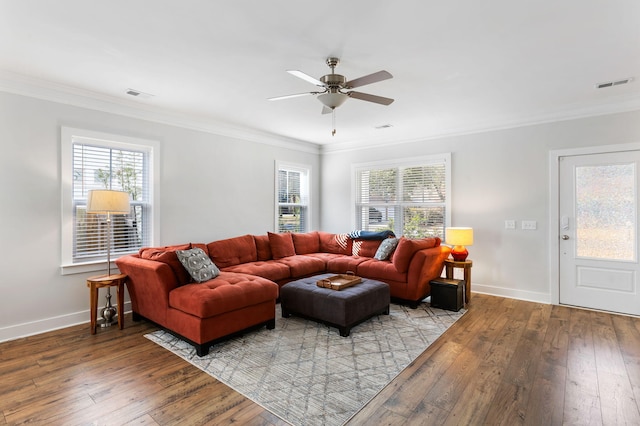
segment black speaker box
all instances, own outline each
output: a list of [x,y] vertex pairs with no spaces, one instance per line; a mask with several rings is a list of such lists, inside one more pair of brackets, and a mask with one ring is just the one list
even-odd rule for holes
[[464,305],[464,292],[465,284],[464,280],[460,280],[441,278],[440,278],[430,281],[431,291],[431,307],[454,311],[459,311]]

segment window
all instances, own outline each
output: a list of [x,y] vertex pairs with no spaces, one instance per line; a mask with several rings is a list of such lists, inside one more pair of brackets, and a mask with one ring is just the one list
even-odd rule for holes
[[277,163],[276,190],[276,203],[277,207],[276,216],[276,232],[308,232],[310,224],[309,191],[310,185],[309,181],[310,167],[305,166]]
[[409,238],[418,238],[435,236],[443,238],[446,224],[450,222],[449,194],[450,188],[450,154],[389,163],[375,163],[354,166],[355,196],[355,217],[357,229],[377,231],[391,230],[397,235],[403,235]]
[[113,135],[101,134],[77,129],[63,128],[62,134],[63,206],[63,273],[72,266],[102,263],[107,257],[107,243],[108,231],[106,215],[87,214],[86,207],[88,191],[96,189],[111,189],[129,192],[131,209],[129,215],[115,215],[111,217],[112,230],[111,249],[112,259],[124,254],[137,252],[141,247],[152,245],[154,230],[157,225],[155,218],[153,182],[153,155],[157,147],[156,142]]

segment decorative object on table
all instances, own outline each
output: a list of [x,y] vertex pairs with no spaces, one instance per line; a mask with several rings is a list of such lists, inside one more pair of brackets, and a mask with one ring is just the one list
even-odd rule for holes
[[447,227],[446,230],[445,240],[446,244],[453,246],[451,253],[452,258],[456,261],[465,261],[468,255],[468,251],[465,246],[473,245],[473,229],[469,227]]
[[321,279],[316,282],[318,287],[327,288],[335,290],[341,290],[362,282],[362,278],[358,277],[353,274],[346,273],[348,274],[340,274]]
[[[86,212],[90,214],[105,214],[107,225],[107,277],[111,276],[111,241],[113,237],[111,215],[118,214],[130,214],[130,207],[129,194],[123,191],[109,190],[91,190],[88,192]],[[116,308],[112,306],[111,301],[110,287],[107,287],[106,302],[101,314],[102,318],[101,327],[107,327],[117,322],[117,312]]]

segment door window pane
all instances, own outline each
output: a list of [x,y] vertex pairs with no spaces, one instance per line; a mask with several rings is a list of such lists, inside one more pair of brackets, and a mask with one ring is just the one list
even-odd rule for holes
[[576,256],[583,257],[616,260],[634,260],[636,256],[636,208],[635,191],[636,173],[634,163],[619,164],[576,167]]

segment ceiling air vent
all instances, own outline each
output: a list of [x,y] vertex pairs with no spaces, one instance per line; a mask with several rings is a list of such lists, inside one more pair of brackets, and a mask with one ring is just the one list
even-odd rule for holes
[[125,93],[131,96],[137,97],[143,99],[149,99],[153,97],[154,95],[147,93],[134,89],[128,88],[126,92]]
[[602,88],[606,88],[630,83],[633,79],[633,78],[629,77],[631,78],[627,78],[614,81],[600,83],[596,85],[596,88],[600,89]]

